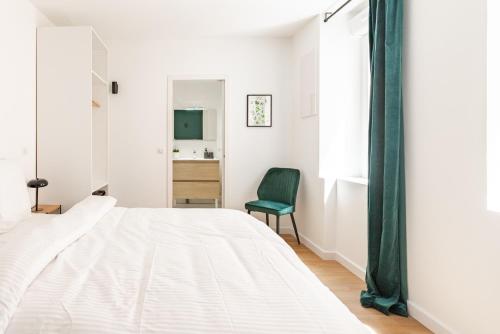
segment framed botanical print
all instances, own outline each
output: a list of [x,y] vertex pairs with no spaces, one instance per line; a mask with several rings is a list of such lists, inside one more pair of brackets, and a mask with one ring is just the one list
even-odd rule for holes
[[272,95],[268,94],[252,94],[247,96],[247,127],[272,127]]

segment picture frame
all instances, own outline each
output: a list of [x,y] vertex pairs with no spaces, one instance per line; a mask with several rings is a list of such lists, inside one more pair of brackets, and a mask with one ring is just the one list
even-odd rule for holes
[[272,94],[247,94],[247,127],[272,127]]

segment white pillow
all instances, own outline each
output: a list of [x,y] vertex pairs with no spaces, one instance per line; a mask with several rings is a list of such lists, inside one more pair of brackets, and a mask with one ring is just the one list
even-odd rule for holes
[[4,230],[4,228],[11,228],[13,224],[30,216],[31,214],[31,205],[26,181],[21,168],[18,164],[10,160],[0,160],[0,230]]

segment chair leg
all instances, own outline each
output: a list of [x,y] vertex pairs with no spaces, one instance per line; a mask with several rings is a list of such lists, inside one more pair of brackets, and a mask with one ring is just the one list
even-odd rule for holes
[[297,240],[297,241],[300,246],[300,241],[296,225],[295,219],[293,213],[290,214],[293,226]]
[[279,234],[280,231],[279,230],[279,218],[281,217],[277,216],[276,217],[276,232],[279,236],[280,232]]
[[269,225],[269,214],[266,213],[266,223],[268,227]]
[[247,210],[247,213],[250,214],[252,212],[249,210]]

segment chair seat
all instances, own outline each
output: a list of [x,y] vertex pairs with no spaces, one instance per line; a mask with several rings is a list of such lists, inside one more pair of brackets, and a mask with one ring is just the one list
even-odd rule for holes
[[294,206],[287,204],[278,202],[263,200],[256,200],[245,203],[245,208],[250,211],[261,212],[279,216],[289,214],[294,212]]

